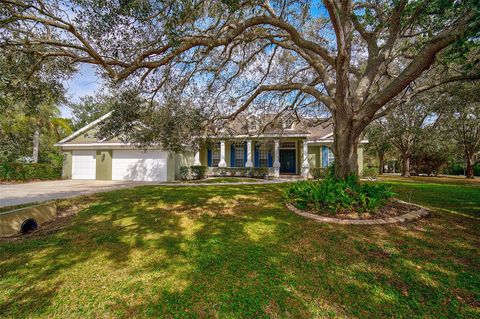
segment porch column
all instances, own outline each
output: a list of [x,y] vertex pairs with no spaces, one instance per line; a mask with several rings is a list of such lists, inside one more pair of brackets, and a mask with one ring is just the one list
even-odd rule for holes
[[200,157],[200,150],[198,149],[196,149],[194,157],[194,166],[201,166]]
[[306,140],[304,141],[303,142],[303,153],[302,170],[302,174],[301,172],[302,177],[307,178],[308,178],[309,174],[309,170],[310,166],[308,160],[308,145]]
[[252,154],[252,142],[251,140],[247,140],[247,160],[245,164],[245,167],[253,167]]
[[225,159],[225,141],[223,140],[221,141],[220,142],[220,160],[218,166],[219,167],[227,167],[227,165]]
[[279,148],[279,144],[280,144],[279,140],[274,140],[274,161],[273,165],[274,171],[274,177],[279,177],[280,173]]

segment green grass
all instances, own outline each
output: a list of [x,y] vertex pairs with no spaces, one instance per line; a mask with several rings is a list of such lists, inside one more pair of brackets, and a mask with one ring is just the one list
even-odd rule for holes
[[393,190],[398,194],[400,199],[407,201],[412,201],[429,207],[433,209],[456,213],[465,214],[480,218],[480,183],[476,180],[472,180],[453,178],[417,177],[408,179],[399,177],[387,177],[379,179],[381,183],[387,184],[391,185]]
[[[480,222],[476,219],[436,210],[429,218],[404,225],[378,226],[350,226],[319,224],[293,214],[284,208],[280,195],[282,184],[187,187],[145,186],[70,200],[66,203],[90,203],[64,228],[52,234],[33,237],[15,242],[0,242],[0,318],[93,318],[102,317],[131,318],[136,317],[187,318],[478,318],[480,314],[480,235]],[[443,189],[398,183],[395,187],[402,198],[412,189],[422,195],[412,196],[412,200],[434,207],[447,205],[463,213],[472,213],[476,203],[466,208],[457,205],[462,190],[478,197],[478,189],[458,185],[459,191],[444,197],[442,205],[434,203],[436,197],[442,197]]]

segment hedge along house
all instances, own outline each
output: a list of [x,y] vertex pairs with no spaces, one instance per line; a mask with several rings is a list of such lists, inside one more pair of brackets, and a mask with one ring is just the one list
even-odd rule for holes
[[[333,144],[333,127],[329,122],[312,127],[291,121],[276,122],[265,126],[265,121],[255,116],[240,117],[218,132],[207,137],[196,152],[186,151],[182,153],[176,153],[164,150],[159,146],[144,150],[131,143],[124,143],[120,139],[100,140],[96,138],[97,127],[112,114],[109,113],[80,129],[56,144],[64,153],[63,178],[72,179],[121,180],[146,181],[172,181],[179,178],[180,167],[196,165],[208,166],[208,174],[215,174],[225,168],[267,168],[270,176],[293,175],[309,176],[310,168],[325,168],[332,164],[334,159],[331,148]],[[368,141],[361,141],[358,150],[358,160],[359,172],[363,166],[363,145]]]

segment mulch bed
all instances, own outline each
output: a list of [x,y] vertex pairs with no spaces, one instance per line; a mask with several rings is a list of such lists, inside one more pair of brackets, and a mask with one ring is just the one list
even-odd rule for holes
[[339,212],[335,214],[318,212],[319,211],[309,210],[308,212],[323,216],[330,217],[334,217],[340,219],[351,219],[355,220],[374,219],[378,218],[382,219],[400,216],[409,213],[409,212],[418,210],[418,206],[401,202],[391,201],[383,207],[377,212],[373,213],[357,212],[345,211],[347,212]]

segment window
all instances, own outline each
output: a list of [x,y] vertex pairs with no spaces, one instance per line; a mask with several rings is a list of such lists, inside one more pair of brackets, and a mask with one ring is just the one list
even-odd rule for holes
[[218,167],[220,160],[220,143],[214,143],[212,146],[212,167]]
[[334,155],[331,148],[328,148],[328,165],[332,165],[330,164],[334,163]]
[[271,154],[272,148],[272,147],[271,143],[258,143],[258,154],[258,159],[257,166],[260,167],[269,167],[269,154]]
[[244,157],[244,152],[245,150],[244,143],[235,143],[234,146],[234,154],[235,156],[234,167],[243,167],[245,166]]
[[282,123],[282,128],[286,130],[293,130],[294,128],[294,122],[293,118],[288,118],[290,119],[285,119]]
[[285,149],[295,149],[296,147],[296,143],[294,142],[283,142],[280,144],[280,148]]

